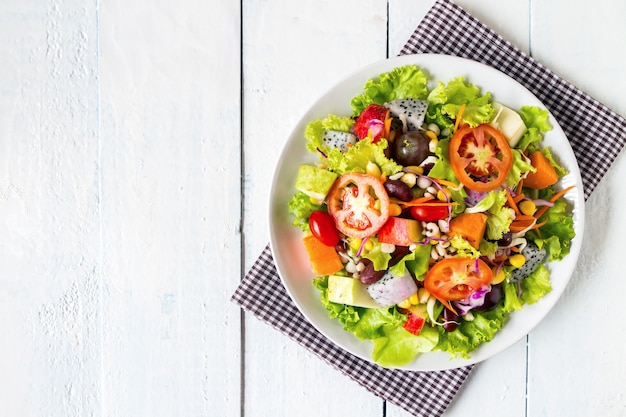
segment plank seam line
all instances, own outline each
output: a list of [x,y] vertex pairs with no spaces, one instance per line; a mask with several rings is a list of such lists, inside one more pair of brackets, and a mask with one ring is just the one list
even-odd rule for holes
[[[239,111],[240,125],[239,129],[240,139],[240,216],[239,222],[240,256],[240,281],[245,275],[245,237],[244,233],[245,205],[245,185],[244,126],[244,27],[244,0],[239,0],[239,22],[240,26],[239,31],[239,41],[240,45],[239,60],[240,79],[239,92],[240,107]],[[245,374],[246,365],[245,348],[245,313],[243,309],[240,309],[240,391],[240,417],[245,417],[245,391],[246,387]]]

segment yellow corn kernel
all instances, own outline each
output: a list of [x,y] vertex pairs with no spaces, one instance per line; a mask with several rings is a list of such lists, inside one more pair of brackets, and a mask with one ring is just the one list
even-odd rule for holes
[[321,201],[313,197],[309,197],[310,202],[313,204],[317,205],[321,205],[325,202],[322,200]]
[[530,216],[534,215],[537,209],[537,208],[534,202],[530,200],[525,200],[521,202],[520,202],[518,206],[520,210],[524,215],[528,215]]
[[414,292],[409,298],[409,300],[412,305],[416,305],[419,304],[419,300],[417,292]]
[[411,307],[411,303],[409,298],[406,299],[397,304],[398,306],[398,307],[402,308],[407,309]]
[[382,174],[380,167],[375,163],[371,161],[369,161],[366,166],[366,174],[370,175],[379,179]]
[[420,304],[426,304],[431,295],[429,291],[425,288],[424,287],[420,287],[418,290],[417,295],[418,293],[418,299]]
[[502,268],[500,268],[499,271],[495,272],[494,271],[493,277],[491,283],[493,285],[499,284],[499,283],[503,282],[505,278],[505,274]]
[[348,240],[350,249],[351,249],[356,252],[360,248],[362,241],[362,239],[360,238],[351,238]]
[[423,174],[424,170],[423,167],[419,166],[407,166],[406,168],[407,172],[411,172],[417,174]]
[[445,188],[438,190],[438,191],[436,196],[438,200],[443,201],[449,201],[449,193]]
[[369,251],[373,250],[374,244],[372,241],[373,240],[367,240],[364,245],[364,250]]
[[398,216],[402,213],[402,209],[401,208],[398,204],[394,203],[390,203],[389,206],[389,216],[393,217]]
[[437,141],[438,139],[437,135],[433,131],[429,130],[428,129],[425,133],[426,136],[431,140]]
[[510,264],[516,268],[521,268],[519,267],[523,266],[526,261],[525,257],[521,254],[516,254],[511,256],[510,256],[508,260]]

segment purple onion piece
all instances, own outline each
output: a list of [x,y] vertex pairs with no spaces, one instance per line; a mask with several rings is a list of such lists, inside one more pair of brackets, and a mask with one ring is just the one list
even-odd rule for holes
[[453,301],[452,303],[459,314],[460,315],[464,315],[474,308],[482,306],[484,304],[486,295],[491,289],[491,285],[486,285],[477,290],[473,292],[466,298],[462,300],[458,301]]
[[327,159],[328,158],[327,154],[322,151],[319,147],[316,147],[317,152],[319,152],[320,153],[322,157]]
[[547,200],[541,199],[534,199],[536,200],[532,200],[536,207],[542,206],[553,207],[554,205],[554,203]]

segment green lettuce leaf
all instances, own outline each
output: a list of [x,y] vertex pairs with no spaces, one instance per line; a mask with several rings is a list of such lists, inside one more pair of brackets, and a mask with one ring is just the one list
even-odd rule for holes
[[[451,120],[455,120],[463,103],[465,108],[461,117],[462,122],[466,123],[473,127],[483,123],[487,123],[491,121],[496,113],[491,103],[491,94],[489,93],[482,95],[478,87],[466,81],[464,77],[457,77],[445,84],[439,81],[437,85],[430,93],[428,97],[429,102],[441,106],[434,109],[435,112],[439,110],[441,114]],[[435,119],[440,118],[436,114]]]
[[354,146],[350,147],[347,152],[343,153],[339,152],[330,152],[326,161],[329,170],[341,175],[350,172],[354,172],[365,173],[367,166],[370,161],[376,163],[383,173],[388,176],[397,173],[403,168],[392,160],[385,156],[384,151],[387,146],[387,141],[383,139],[374,144],[368,139],[359,140]]
[[411,257],[409,255],[405,256],[401,262],[405,262],[406,266],[413,275],[417,279],[421,281],[424,279],[429,267],[430,256],[432,245],[428,244],[423,245],[417,245],[417,246]]
[[504,307],[500,306],[488,312],[474,314],[474,319],[471,321],[461,321],[461,323],[453,332],[447,332],[441,327],[439,331],[439,340],[436,349],[449,352],[452,357],[470,358],[469,353],[485,342],[491,341],[498,330],[502,328],[506,321]]
[[361,317],[361,313],[369,309],[356,307],[335,303],[328,300],[327,291],[328,293],[328,276],[321,276],[323,277],[318,277],[313,280],[313,285],[320,291],[320,300],[322,304],[328,312],[330,318],[338,320],[343,326],[346,331],[351,331],[352,328],[359,323]]
[[406,66],[398,67],[389,72],[380,74],[377,78],[370,79],[365,84],[363,93],[353,98],[351,104],[354,116],[358,115],[369,105],[373,103],[382,105],[393,100],[405,98],[409,97],[417,99],[425,99],[428,94],[426,74],[416,65],[408,65]]
[[548,111],[535,106],[522,106],[519,111],[519,113],[524,123],[528,129],[537,128],[539,132],[544,133],[548,132],[552,129],[552,125],[550,124]]
[[545,264],[540,264],[539,266],[532,274],[521,281],[522,293],[522,302],[526,304],[532,304],[538,301],[552,290],[549,271]]
[[444,139],[448,139],[452,136],[454,125],[454,120],[442,112],[443,104],[437,104],[429,103],[429,105],[425,117],[425,123],[429,124],[433,123],[439,126],[441,133],[439,137],[440,140]]
[[437,160],[431,169],[428,174],[430,177],[447,180],[456,184],[459,184],[459,181],[456,176],[450,164],[448,156],[449,139],[443,139],[438,142],[438,146],[435,152],[436,156],[438,157]]
[[406,320],[406,316],[398,312],[395,307],[388,307],[390,308],[370,309],[365,309],[358,322],[353,325],[350,330],[358,338],[362,340],[369,340],[385,336],[388,330],[394,328],[401,327]]
[[487,219],[486,228],[486,238],[492,240],[497,240],[502,238],[503,234],[509,230],[509,227],[515,215],[514,209],[505,206],[506,202],[506,193],[505,189],[493,194],[495,194],[495,200],[493,205],[488,210],[490,214]]
[[555,169],[559,177],[561,177],[568,174],[569,171],[564,167],[557,163],[553,156],[549,147],[544,147],[542,150],[543,153],[550,162],[551,166]]
[[439,339],[439,334],[437,330],[425,325],[420,334],[416,336],[408,332],[401,327],[390,328],[384,328],[385,335],[377,338],[373,339],[374,346],[372,354],[372,359],[382,367],[392,367],[401,366],[410,363],[420,353],[432,351],[437,344]]
[[505,181],[506,184],[509,188],[514,189],[516,188],[522,176],[523,175],[528,172],[532,172],[536,171],[534,167],[522,157],[522,150],[513,148],[512,150],[513,158],[513,163]]
[[384,367],[402,366],[413,361],[419,353],[431,351],[437,344],[439,336],[438,331],[427,326],[423,328],[421,333],[416,336],[408,332],[402,327],[407,318],[394,307],[374,309],[353,307],[335,303],[329,301],[327,296],[328,286],[328,276],[313,279],[313,284],[320,292],[320,300],[328,312],[330,317],[342,323],[344,330],[352,333],[361,340],[371,340],[374,346],[372,354],[372,358],[375,362]]
[[310,197],[301,192],[296,192],[292,197],[288,205],[288,209],[289,213],[295,216],[295,217],[292,223],[294,226],[299,227],[302,231],[306,232],[310,231],[308,220],[312,212],[318,210],[324,210],[323,206],[318,205],[313,203]]
[[373,244],[372,250],[366,251],[362,254],[362,258],[366,258],[372,261],[375,270],[379,271],[387,269],[389,261],[391,258],[391,254],[382,251],[382,246],[375,237],[369,239]]
[[[306,147],[309,152],[316,153],[318,148],[327,154],[330,150],[323,141],[323,136],[326,131],[331,130],[349,132],[354,124],[354,120],[348,117],[338,116],[331,114],[325,118],[312,121],[306,126],[304,135],[307,140]],[[338,152],[341,153],[338,149],[333,149]]]
[[516,148],[523,152],[527,150],[530,153],[538,149],[539,149],[539,143],[543,140],[543,136],[537,127],[532,127],[527,129],[516,146]]
[[527,129],[526,131],[516,146],[516,148],[522,151],[528,150],[529,154],[540,148],[539,144],[543,139],[543,134],[551,130],[552,127],[549,121],[549,115],[548,111],[535,106],[522,106],[519,111],[519,113]]
[[563,200],[558,200],[555,204],[544,213],[539,220],[540,223],[546,221],[546,224],[542,226],[539,233],[534,230],[528,232],[527,237],[532,239],[540,248],[545,247],[548,253],[548,261],[561,260],[571,251],[571,240],[575,237],[574,222],[572,217],[568,209],[568,203]]
[[504,302],[502,308],[504,313],[510,313],[517,310],[521,310],[523,306],[522,301],[518,295],[518,287],[516,283],[510,282],[503,283],[503,294]]
[[473,247],[468,241],[459,235],[454,235],[450,240],[450,245],[457,250],[456,257],[464,257],[477,258],[481,256],[480,252]]

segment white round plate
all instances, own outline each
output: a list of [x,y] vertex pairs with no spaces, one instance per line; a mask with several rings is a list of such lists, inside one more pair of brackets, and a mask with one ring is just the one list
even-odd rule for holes
[[[329,318],[319,299],[319,291],[312,286],[313,274],[304,248],[301,242],[303,235],[299,229],[291,225],[292,217],[288,212],[288,203],[295,192],[294,184],[299,165],[306,163],[316,163],[318,156],[307,151],[305,145],[304,131],[307,123],[331,114],[351,116],[350,100],[355,96],[361,94],[366,81],[399,66],[417,64],[429,77],[429,89],[439,81],[446,82],[463,75],[467,81],[479,87],[483,93],[490,92],[494,100],[516,110],[525,104],[546,108],[536,97],[520,84],[498,70],[474,61],[445,55],[419,54],[398,57],[379,62],[362,69],[338,84],[319,99],[302,118],[293,131],[284,148],[275,171],[269,202],[270,244],[279,274],[288,293],[305,317],[322,333],[338,346],[365,360],[371,361],[372,342],[361,341],[352,334],[344,331],[339,321]],[[577,186],[564,196],[573,207],[572,213],[576,235],[572,243],[571,251],[562,261],[549,264],[553,290],[538,302],[511,314],[508,321],[491,342],[485,344],[472,352],[469,359],[451,358],[447,352],[432,352],[419,355],[415,360],[401,369],[418,371],[441,370],[469,365],[486,359],[506,349],[530,332],[546,315],[556,303],[568,283],[577,263],[583,235],[584,224],[584,196],[580,173],[574,154],[566,137],[554,117],[549,115],[553,129],[545,135],[545,145],[551,147],[558,161],[569,170],[569,174],[560,181],[558,187]]]

